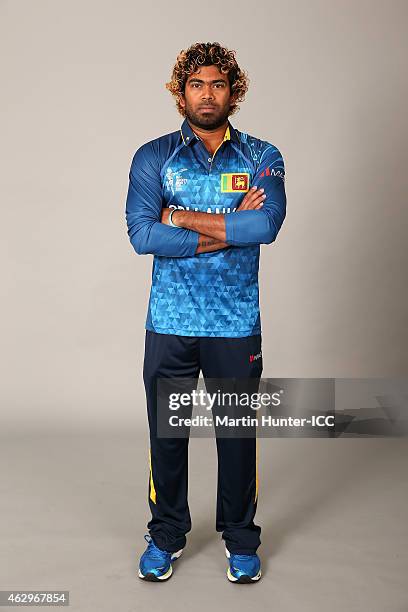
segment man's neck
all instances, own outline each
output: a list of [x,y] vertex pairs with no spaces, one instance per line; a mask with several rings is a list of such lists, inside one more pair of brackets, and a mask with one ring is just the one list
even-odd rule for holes
[[216,150],[221,143],[223,141],[228,124],[228,121],[219,127],[213,130],[206,130],[198,127],[192,124],[188,121],[191,128],[194,132],[203,142],[206,148],[212,156]]

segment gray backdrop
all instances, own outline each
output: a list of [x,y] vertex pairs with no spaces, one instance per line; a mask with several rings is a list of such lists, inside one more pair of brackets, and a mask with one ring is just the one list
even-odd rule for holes
[[236,590],[225,578],[226,561],[220,535],[215,533],[216,456],[214,439],[193,439],[191,444],[189,496],[193,528],[174,576],[162,591],[136,578],[147,520],[148,442],[142,373],[144,329],[153,256],[136,256],[126,235],[125,208],[129,168],[134,151],[144,142],[177,129],[182,121],[165,86],[178,52],[196,41],[216,41],[236,50],[239,63],[250,75],[250,89],[239,113],[230,120],[237,128],[276,144],[285,157],[288,215],[275,245],[262,246],[260,279],[265,377],[406,377],[407,368],[407,154],[406,1],[258,1],[252,6],[240,0],[201,3],[88,0],[0,0],[1,119],[1,316],[0,541],[0,589],[70,589],[72,611],[147,610],[167,611],[185,600],[195,611],[230,607],[238,611],[272,606],[277,612],[402,611],[407,609],[407,439],[370,440],[260,439],[258,524],[262,526],[261,556],[264,575],[258,586]]
[[239,63],[250,75],[250,89],[240,111],[230,121],[240,129],[274,143],[281,149],[286,163],[287,217],[275,244],[261,247],[260,286],[263,332],[264,376],[345,377],[405,376],[407,369],[407,147],[405,37],[406,2],[259,2],[249,11],[245,2],[207,3],[191,13],[185,2],[151,4],[130,2],[16,0],[1,3],[2,121],[1,239],[2,283],[2,417],[13,425],[112,425],[145,418],[141,370],[152,256],[137,256],[126,235],[124,212],[129,166],[135,150],[146,141],[179,128],[182,120],[165,85],[178,52],[195,41],[217,41],[236,50]]

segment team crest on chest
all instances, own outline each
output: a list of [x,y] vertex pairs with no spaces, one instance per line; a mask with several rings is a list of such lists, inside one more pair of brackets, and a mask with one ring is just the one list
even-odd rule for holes
[[249,173],[222,173],[221,176],[221,192],[227,193],[236,192],[249,192]]

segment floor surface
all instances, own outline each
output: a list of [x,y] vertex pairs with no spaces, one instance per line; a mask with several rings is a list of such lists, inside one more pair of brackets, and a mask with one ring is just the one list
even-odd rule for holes
[[189,499],[193,525],[184,554],[175,564],[173,577],[165,583],[145,583],[137,577],[138,560],[146,545],[143,538],[149,518],[147,500],[148,459],[147,431],[63,434],[1,435],[0,444],[2,473],[1,486],[1,510],[0,589],[70,590],[70,610],[85,612],[151,610],[153,598],[155,611],[179,609],[182,603],[195,611],[214,609],[219,606],[245,611],[261,606],[279,612],[354,612],[408,612],[408,491],[407,480],[408,448],[407,439],[259,439],[259,500],[256,521],[262,528],[262,544],[258,551],[263,565],[263,576],[258,584],[235,585],[228,582],[225,574],[227,565],[221,536],[215,530],[216,458],[215,439],[191,438]]

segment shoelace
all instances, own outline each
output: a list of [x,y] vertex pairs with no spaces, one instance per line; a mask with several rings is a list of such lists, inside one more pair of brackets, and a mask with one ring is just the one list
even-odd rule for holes
[[153,540],[150,535],[146,534],[145,533],[144,538],[148,543],[148,552],[150,557],[155,558],[162,560],[166,559],[171,553],[168,552],[161,549],[157,547],[153,541]]

